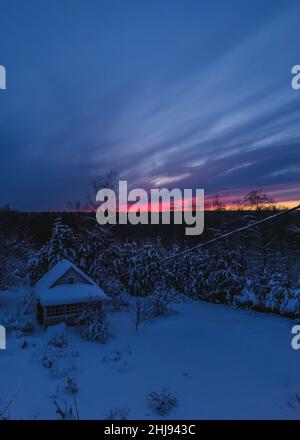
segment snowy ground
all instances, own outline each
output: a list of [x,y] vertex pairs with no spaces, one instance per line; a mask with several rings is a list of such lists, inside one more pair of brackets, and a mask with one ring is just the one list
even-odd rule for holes
[[[130,407],[129,418],[157,418],[146,406],[146,396],[151,390],[170,389],[178,399],[178,406],[170,413],[169,418],[196,419],[266,418],[271,419],[300,418],[300,405],[297,400],[296,393],[300,394],[300,352],[291,349],[291,335],[292,321],[269,314],[251,313],[247,311],[231,309],[227,307],[203,302],[190,302],[177,305],[178,314],[165,318],[156,319],[141,326],[138,332],[134,331],[133,316],[128,312],[108,313],[115,336],[105,345],[80,341],[78,327],[68,328],[69,340],[69,349],[78,351],[76,377],[80,390],[77,398],[80,418],[103,419],[112,407]],[[46,338],[46,333],[39,329],[28,339],[30,346],[23,350],[19,348],[20,340],[13,336],[8,337],[6,350],[0,350],[0,395],[5,402],[15,396],[10,409],[10,417],[14,419],[34,419],[57,418],[52,400],[71,402],[72,397],[59,391],[60,386],[65,380],[52,377],[47,369],[34,359],[34,354]],[[109,359],[115,356],[116,350],[124,355],[120,361],[103,362],[104,355]],[[0,307],[7,296],[0,296]]]

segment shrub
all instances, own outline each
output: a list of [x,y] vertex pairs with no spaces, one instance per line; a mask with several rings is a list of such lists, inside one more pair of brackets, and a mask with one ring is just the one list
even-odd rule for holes
[[116,407],[111,409],[105,418],[107,420],[127,420],[130,412],[130,409],[126,407]]
[[34,326],[32,322],[27,322],[25,323],[20,325],[20,330],[23,335],[31,335],[34,331]]
[[17,336],[21,336],[30,335],[34,332],[34,324],[25,316],[18,306],[14,311],[10,311],[3,314],[0,319],[1,323],[5,326],[7,333],[16,332]]
[[100,320],[96,320],[92,322],[90,322],[85,325],[82,331],[82,337],[85,341],[98,342],[105,344],[111,335],[111,334],[108,328],[107,323]]
[[112,305],[113,309],[118,310],[120,310],[128,308],[129,304],[128,295],[127,295],[124,287],[118,279],[113,278],[109,278],[109,279],[101,284],[102,285],[104,290],[109,296],[111,300],[110,304]]
[[171,303],[174,299],[174,293],[172,290],[171,296],[168,291],[162,290],[156,290],[154,294],[146,297],[142,299],[137,299],[135,303],[134,314],[134,321],[136,330],[138,330],[140,324],[145,321],[149,319],[160,317],[165,317],[175,313],[174,309],[172,308]]
[[174,311],[171,306],[171,298],[169,295],[168,291],[161,291],[157,290],[153,295],[146,298],[145,303],[145,312],[150,318],[155,317],[162,317],[167,316],[173,313]]
[[99,342],[105,344],[111,335],[110,329],[107,321],[105,313],[100,302],[96,301],[90,303],[82,312],[77,321],[82,327],[82,332],[81,330],[83,340],[88,341],[95,342]]
[[61,349],[66,347],[68,344],[66,325],[63,323],[49,327],[47,330],[48,340],[48,345]]
[[169,414],[172,409],[178,405],[178,402],[175,396],[169,391],[165,389],[161,391],[154,391],[149,393],[147,397],[147,404],[149,408],[150,409],[155,413],[161,416],[164,416]]
[[68,345],[68,341],[65,335],[55,335],[49,339],[48,344],[49,345],[51,345],[57,348],[64,348]]
[[61,378],[66,376],[72,373],[76,370],[76,366],[75,359],[78,355],[78,352],[60,348],[47,344],[41,348],[35,353],[35,357],[44,367],[49,369],[52,375],[57,378]]
[[68,377],[66,383],[65,388],[64,386],[65,391],[66,391],[72,394],[73,395],[79,393],[79,388],[77,384],[75,379],[70,377]]
[[56,414],[58,415],[59,419],[64,420],[75,420],[77,417],[77,421],[79,419],[78,414],[75,418],[73,409],[71,405],[64,402],[64,406],[61,406],[63,405],[56,403],[58,402],[54,400],[53,402],[55,406],[56,410]]

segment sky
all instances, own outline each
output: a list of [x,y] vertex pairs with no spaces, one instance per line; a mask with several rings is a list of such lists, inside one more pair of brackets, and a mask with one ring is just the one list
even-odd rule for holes
[[203,188],[208,199],[217,193],[228,203],[242,196],[252,189],[261,188],[278,201],[290,204],[300,200],[300,92],[291,88],[291,66],[300,63],[299,39],[300,5],[298,0],[122,0],[0,0],[0,64],[5,66],[7,74],[7,90],[0,90],[0,205],[8,202],[23,210],[53,210],[66,208],[68,201],[84,200],[90,181],[113,169],[132,187]]

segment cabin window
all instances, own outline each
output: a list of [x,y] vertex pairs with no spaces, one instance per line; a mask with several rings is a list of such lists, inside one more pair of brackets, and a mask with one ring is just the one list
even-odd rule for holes
[[57,305],[55,306],[51,306],[47,307],[47,316],[57,316],[64,315],[64,305]]
[[68,280],[69,282],[69,284],[74,284],[74,277],[72,276],[70,276]]
[[68,314],[76,314],[81,312],[82,308],[82,304],[78,303],[74,304],[69,304],[65,306],[65,313]]
[[73,304],[60,305],[52,306],[48,306],[47,309],[47,316],[51,317],[56,316],[63,316],[67,315],[78,314],[82,311],[83,305],[82,303],[77,303]]

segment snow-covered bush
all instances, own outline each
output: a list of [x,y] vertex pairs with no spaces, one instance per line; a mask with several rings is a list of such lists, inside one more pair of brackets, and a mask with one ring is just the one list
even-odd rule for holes
[[130,412],[130,409],[126,407],[115,407],[110,410],[105,418],[105,420],[127,420]]
[[242,292],[242,293],[233,297],[233,305],[236,306],[241,306],[253,309],[257,308],[259,306],[260,302],[257,297],[254,291],[247,287],[245,287]]
[[280,309],[282,303],[287,301],[289,295],[289,291],[288,288],[281,284],[277,282],[277,280],[273,277],[270,281],[270,289],[267,296],[266,297],[264,302],[264,306],[269,310],[273,311],[274,312],[278,312]]
[[55,407],[57,416],[61,420],[77,420],[79,419],[78,415],[77,417],[73,414],[77,411],[74,411],[71,405],[64,402],[64,404],[57,404],[59,403],[55,400],[54,399],[53,403]]
[[61,378],[70,375],[76,371],[76,357],[78,357],[78,352],[69,350],[65,348],[64,349],[55,347],[51,345],[46,344],[38,349],[34,355],[35,359],[37,359],[45,368],[49,369],[52,375],[57,378]]
[[147,396],[147,406],[155,413],[161,416],[164,416],[169,414],[173,408],[175,408],[178,404],[177,398],[168,390],[165,389],[160,391],[154,391],[150,392]]
[[85,341],[98,342],[105,344],[111,335],[111,333],[107,325],[107,323],[99,319],[100,320],[95,320],[90,322],[85,325],[82,331],[82,336]]
[[48,342],[48,345],[51,345],[58,348],[63,348],[67,346],[68,345],[68,341],[65,335],[59,335],[57,334],[50,338]]
[[79,388],[75,379],[76,378],[68,377],[66,383],[64,387],[65,391],[69,392],[71,394],[75,394],[79,393]]
[[300,291],[295,289],[293,291],[292,288],[282,301],[280,305],[280,312],[282,315],[293,316],[300,316]]
[[129,305],[129,301],[128,296],[123,285],[122,284],[118,279],[111,277],[109,279],[104,281],[101,285],[101,286],[107,295],[108,294],[111,300],[111,304],[113,308],[113,309],[118,310],[126,309]]
[[299,316],[300,312],[300,296],[296,289],[292,289],[289,285],[289,281],[286,273],[278,270],[272,274],[270,274],[265,270],[262,275],[256,278],[254,282],[251,284],[250,289],[252,293],[259,301],[258,305],[254,304],[254,308],[265,311],[269,311],[283,315],[292,316]]
[[88,341],[95,342],[99,342],[105,344],[111,335],[109,324],[108,324],[105,312],[100,301],[92,301],[87,305],[81,313],[76,322],[81,325],[81,333],[83,340]]
[[54,325],[50,327],[48,327],[47,331],[48,341],[48,345],[51,345],[57,348],[64,348],[68,345],[68,341],[66,325],[63,323],[59,323],[61,324]]
[[156,290],[153,295],[147,297],[144,301],[144,310],[145,318],[151,318],[167,316],[175,312],[171,305],[172,297],[170,296],[168,291],[162,290]]
[[1,313],[0,320],[1,324],[5,326],[7,333],[15,332],[18,337],[26,336],[31,335],[34,331],[34,324],[30,317],[24,316],[24,312],[18,306],[13,310],[11,310]]
[[20,326],[20,331],[22,334],[23,335],[31,335],[34,331],[34,324],[32,322],[28,321],[29,322],[26,322]]
[[156,290],[155,293],[144,298],[138,298],[135,303],[134,310],[134,320],[136,331],[142,322],[154,318],[161,317],[165,317],[175,313],[171,303],[173,300],[173,290],[170,295],[168,291],[160,290]]

